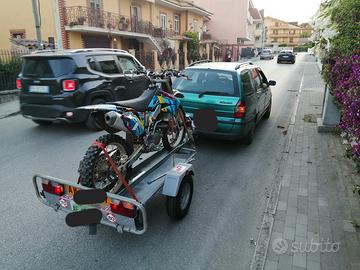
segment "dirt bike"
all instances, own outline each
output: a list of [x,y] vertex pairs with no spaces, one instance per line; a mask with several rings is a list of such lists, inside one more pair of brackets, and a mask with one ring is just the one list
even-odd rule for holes
[[[138,98],[127,100],[95,105],[84,106],[78,109],[90,111],[93,115],[100,126],[109,133],[98,138],[94,144],[89,147],[84,157],[79,166],[79,183],[85,186],[104,190],[108,192],[115,193],[121,189],[123,185],[113,167],[109,164],[108,157],[110,156],[118,170],[127,180],[130,176],[132,166],[142,154],[155,151],[159,151],[164,148],[170,152],[182,143],[186,136],[189,141],[193,142],[192,129],[192,123],[190,119],[186,117],[184,112],[177,97],[184,97],[180,92],[173,93],[171,77],[175,77],[185,76],[174,70],[168,70],[157,74],[151,72],[147,72],[148,77],[151,82],[149,88],[142,93]],[[125,131],[127,135],[127,140],[114,133]]]

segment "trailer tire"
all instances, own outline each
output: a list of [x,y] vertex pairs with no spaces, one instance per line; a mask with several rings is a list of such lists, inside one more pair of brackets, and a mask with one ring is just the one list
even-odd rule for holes
[[179,188],[179,189],[178,193],[176,197],[167,196],[167,213],[170,218],[174,220],[179,220],[186,216],[188,212],[191,203],[193,192],[193,179],[191,175],[186,175],[183,179]]
[[[78,171],[79,173],[79,182],[81,185],[93,188],[95,187],[94,178],[93,180],[96,166],[101,154],[102,150],[99,146],[93,145],[88,148],[88,149],[84,157],[80,163]],[[121,145],[125,151],[126,155],[129,156],[133,153],[133,147],[122,138],[120,136],[113,134],[107,134],[98,138],[96,141],[102,143],[105,147],[111,144]],[[111,190],[114,185],[109,185],[109,188],[106,188],[105,191]],[[125,177],[127,180],[129,173],[129,169],[126,173]]]

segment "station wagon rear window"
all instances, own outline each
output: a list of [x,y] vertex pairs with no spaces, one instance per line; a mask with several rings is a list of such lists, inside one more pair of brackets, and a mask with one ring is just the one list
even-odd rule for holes
[[47,78],[58,77],[68,74],[73,73],[75,69],[75,64],[73,60],[68,58],[44,58],[38,57],[40,58],[25,58],[24,65],[23,64],[22,75],[32,77]]
[[190,79],[179,78],[174,81],[173,88],[177,90],[182,92],[197,93],[201,93],[206,92],[210,94],[212,93],[215,95],[237,96],[238,94],[237,80],[235,72],[224,71],[220,70],[200,69],[189,69],[184,72]]

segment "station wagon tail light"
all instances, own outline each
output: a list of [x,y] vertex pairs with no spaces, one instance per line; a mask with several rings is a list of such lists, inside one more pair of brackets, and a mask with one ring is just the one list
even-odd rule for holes
[[111,211],[114,213],[131,218],[134,218],[136,215],[136,210],[133,204],[127,202],[121,201],[113,201],[110,205]]
[[62,82],[63,90],[66,91],[72,91],[76,90],[77,86],[77,81],[75,80],[65,80]]
[[46,180],[42,182],[42,186],[44,191],[58,196],[62,196],[64,193],[64,187],[62,185],[56,184],[53,185],[51,181],[47,180]]
[[243,118],[245,117],[246,109],[246,105],[244,101],[240,101],[237,105],[235,112],[235,113],[234,117],[237,118]]
[[20,79],[17,79],[16,82],[16,88],[19,90],[23,89],[22,88],[22,83]]

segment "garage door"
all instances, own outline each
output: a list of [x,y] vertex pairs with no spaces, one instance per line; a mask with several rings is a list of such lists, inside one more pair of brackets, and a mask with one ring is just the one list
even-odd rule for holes
[[95,35],[83,35],[84,45],[85,48],[111,48],[110,44],[110,40],[105,36]]

